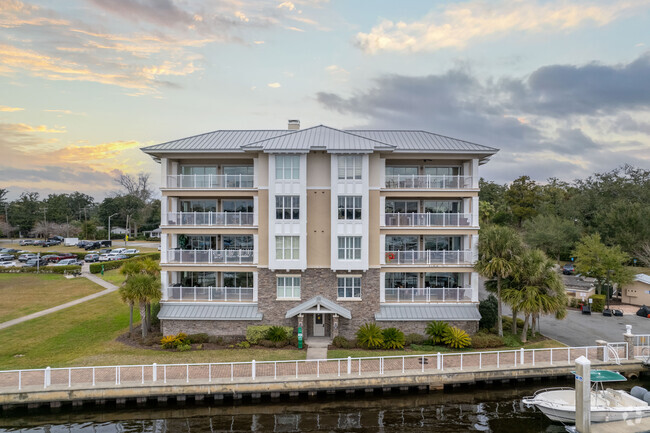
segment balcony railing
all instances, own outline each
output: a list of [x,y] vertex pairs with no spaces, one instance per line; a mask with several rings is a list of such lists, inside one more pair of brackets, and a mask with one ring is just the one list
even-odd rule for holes
[[167,188],[174,188],[203,189],[222,188],[254,188],[254,175],[225,175],[169,175],[167,181]]
[[473,184],[473,180],[472,176],[453,175],[387,175],[385,179],[385,187],[391,189],[465,189],[472,188]]
[[182,226],[254,226],[254,212],[167,212],[167,225]]
[[385,295],[384,302],[407,303],[426,303],[449,302],[464,302],[472,300],[472,288],[384,288]]
[[250,264],[254,263],[254,250],[168,250],[167,255],[168,263],[199,264]]
[[472,250],[431,251],[433,250],[421,251],[409,250],[411,251],[386,251],[385,256],[385,264],[390,265],[443,265],[468,264],[472,264]]
[[167,291],[168,295],[168,301],[199,302],[254,302],[254,289],[247,287],[192,287],[170,286]]
[[385,226],[392,227],[458,227],[473,226],[471,213],[385,213]]

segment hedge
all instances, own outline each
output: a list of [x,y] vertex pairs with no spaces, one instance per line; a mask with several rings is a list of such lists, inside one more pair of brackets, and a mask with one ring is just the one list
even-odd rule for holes
[[606,301],[606,296],[604,295],[593,295],[588,298],[594,300],[592,301],[591,310],[594,312],[602,312],[604,309]]
[[144,260],[149,258],[155,260],[160,260],[160,253],[148,253],[133,257],[128,259],[109,261],[94,263],[90,264],[90,272],[94,274],[100,273],[103,265],[105,271],[116,269],[120,268],[123,264],[129,261],[135,261]]
[[[251,344],[258,344],[260,340],[265,339],[267,331],[273,326],[271,325],[257,325],[255,326],[248,326],[246,333],[246,340]],[[293,327],[283,327],[287,333],[288,337],[293,334]]]
[[81,272],[81,266],[77,265],[68,265],[66,266],[40,266],[40,268],[34,267],[16,267],[0,268],[0,273],[37,273],[37,272],[45,274],[63,274],[67,272]]

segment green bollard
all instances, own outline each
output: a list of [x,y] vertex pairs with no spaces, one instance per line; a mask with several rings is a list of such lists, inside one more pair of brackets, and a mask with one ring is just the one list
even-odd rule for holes
[[297,333],[298,339],[298,348],[301,349],[303,348],[303,338],[302,327],[298,327],[298,335]]
[[103,277],[104,273],[104,264],[102,264],[101,267],[101,274]]

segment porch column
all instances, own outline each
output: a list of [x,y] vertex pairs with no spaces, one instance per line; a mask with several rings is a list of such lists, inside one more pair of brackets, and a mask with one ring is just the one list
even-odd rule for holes
[[332,338],[337,337],[339,334],[339,315],[337,314],[333,314],[332,317]]
[[304,333],[304,324],[303,322],[304,316],[302,313],[298,315],[298,327],[303,328],[303,335]]

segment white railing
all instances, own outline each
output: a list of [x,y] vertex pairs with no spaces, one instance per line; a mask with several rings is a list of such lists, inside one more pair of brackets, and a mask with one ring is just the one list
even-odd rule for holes
[[391,302],[400,303],[426,303],[449,302],[463,302],[472,300],[472,288],[430,288],[384,288],[384,302],[391,303]]
[[392,189],[465,189],[472,188],[473,182],[472,176],[452,175],[386,175],[385,180],[385,188]]
[[472,250],[431,251],[433,250],[422,251],[408,250],[406,251],[385,251],[385,264],[390,265],[428,265],[467,264],[472,264]]
[[247,264],[254,263],[254,250],[182,250],[167,250],[167,263],[185,263],[190,264],[194,263],[207,264]]
[[650,334],[646,334],[642,335],[634,335],[633,344],[634,342],[634,356],[638,358],[650,359]]
[[254,212],[167,212],[166,225],[187,226],[254,226]]
[[429,227],[433,226],[450,227],[456,227],[473,226],[472,217],[472,213],[385,213],[385,226],[392,227]]
[[[475,352],[439,353],[399,356],[306,360],[187,364],[163,364],[54,368],[0,371],[0,392],[76,389],[109,388],[120,386],[150,386],[158,384],[199,384],[236,382],[240,384],[253,383],[258,380],[288,382],[294,379],[313,380],[323,377],[329,379],[363,377],[375,377],[383,375],[403,376],[463,371],[492,370],[557,366],[572,366],[576,357],[585,356],[595,365],[606,363],[605,346],[586,346],[582,347],[568,347]],[[627,346],[624,342],[616,346],[620,358],[625,358]]]
[[168,175],[167,180],[167,188],[181,188],[200,189],[223,188],[254,188],[254,175],[232,175],[224,174],[220,175],[214,174],[208,175]]
[[172,285],[168,287],[167,291],[168,297],[167,301],[201,302],[205,301],[214,302],[254,302],[254,289],[246,287],[185,287]]

